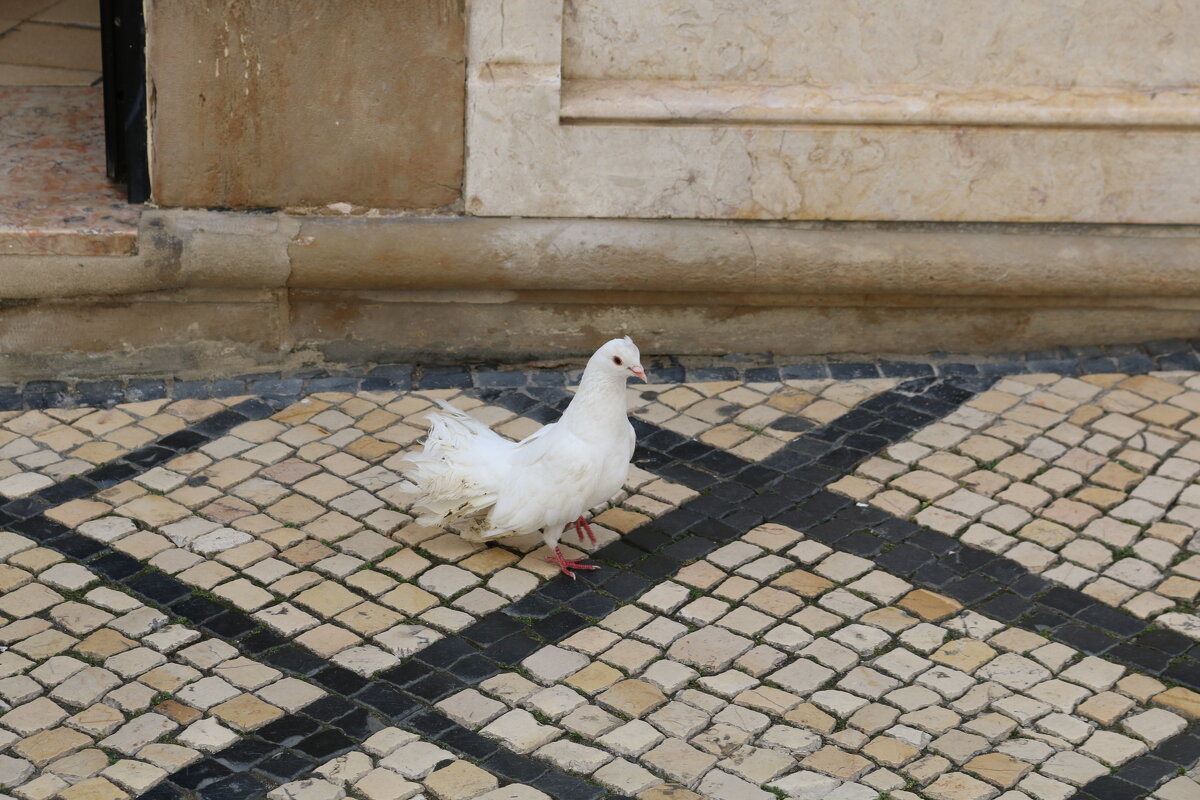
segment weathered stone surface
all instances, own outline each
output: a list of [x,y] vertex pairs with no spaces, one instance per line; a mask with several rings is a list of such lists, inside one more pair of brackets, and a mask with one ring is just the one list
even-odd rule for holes
[[[153,195],[161,206],[277,207],[348,202],[383,208],[444,206],[458,198],[462,181],[465,36],[462,3],[415,4],[402,10],[374,0],[326,6],[320,2],[288,8],[269,2],[252,2],[227,19],[222,6],[210,2],[186,8],[170,2],[156,2],[147,7],[147,58],[154,68]],[[235,110],[248,103],[268,110],[251,123]],[[326,110],[320,120],[305,111],[313,102]],[[339,25],[326,25],[327,15],[335,15]],[[306,169],[295,169],[296,158],[304,158]],[[331,136],[341,143],[336,149],[327,146]],[[347,94],[343,87],[353,84],[359,88]]]
[[691,785],[712,766],[717,762],[717,758],[699,750],[678,739],[672,738],[666,740],[642,756],[642,760],[666,776],[685,785]]
[[754,645],[751,640],[720,627],[710,626],[684,636],[672,644],[668,651],[670,657],[708,673],[715,672],[725,669],[739,656]]

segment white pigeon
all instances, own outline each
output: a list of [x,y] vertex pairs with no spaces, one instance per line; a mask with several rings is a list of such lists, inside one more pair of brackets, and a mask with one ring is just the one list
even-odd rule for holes
[[419,524],[441,526],[462,518],[472,521],[463,536],[480,541],[540,532],[562,573],[574,579],[572,570],[598,568],[563,556],[558,544],[566,525],[573,523],[581,542],[585,532],[594,544],[596,539],[582,514],[612,497],[625,485],[636,437],[628,418],[625,384],[630,375],[646,380],[638,349],[628,336],[606,342],[588,361],[578,389],[561,418],[517,443],[504,438],[477,420],[443,402],[441,411],[430,415],[431,425],[422,451],[408,456],[406,477],[417,487],[414,506]]

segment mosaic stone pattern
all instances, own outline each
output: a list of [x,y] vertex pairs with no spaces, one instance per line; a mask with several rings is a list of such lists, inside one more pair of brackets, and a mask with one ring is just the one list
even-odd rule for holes
[[0,496],[10,499],[20,498],[119,457],[211,415],[242,398],[188,399],[171,402],[161,399],[119,404],[111,408],[74,408],[0,412]]
[[324,691],[239,654],[237,648],[187,626],[172,622],[166,614],[107,584],[99,575],[30,539],[8,532],[0,532],[0,619],[0,743],[0,784],[20,798],[130,797],[147,790],[167,776],[236,741],[241,736],[325,696]]
[[1196,604],[1200,589],[1200,541],[1194,534],[1200,522],[1200,488],[1193,483],[1200,474],[1200,423],[1193,422],[1200,409],[1200,375],[1181,371],[1132,376],[1107,374],[1073,377],[1034,375],[1006,378],[949,416],[860,465],[854,475],[832,485],[833,489],[991,552],[1003,553],[1036,574],[1169,628],[1200,638]]
[[[318,393],[271,416],[234,427],[229,434],[90,498],[73,500],[47,513],[51,518],[246,612],[273,630],[341,666],[365,675],[374,673],[523,596],[557,573],[539,536],[509,538],[492,547],[466,540],[454,533],[420,526],[406,513],[410,498],[394,468],[425,430],[435,400],[446,400],[511,437],[524,437],[542,425],[452,389],[409,393]],[[586,552],[616,540],[619,534],[699,495],[694,491],[634,467],[619,507],[596,509],[595,543],[566,540]],[[180,401],[167,409],[193,409],[198,401]],[[165,400],[145,402],[146,410],[164,405]]]
[[667,781],[719,800],[771,798],[767,787],[792,796],[873,797],[917,784],[928,797],[990,796],[1012,788],[1031,797],[1063,797],[1187,728],[1187,718],[1169,710],[1173,697],[1164,684],[1035,635],[963,610],[959,603],[876,570],[870,560],[835,551],[783,526],[766,525],[707,555],[642,597],[554,646],[543,647],[520,663],[521,671],[503,673],[438,703],[438,709],[459,723],[571,771],[587,774],[612,790],[634,795]]
[[[604,568],[573,581],[548,570],[536,541],[480,546],[413,524],[397,463],[436,397],[474,414],[510,436],[523,436],[558,416],[576,373],[382,370],[378,375],[249,378],[217,384],[34,384],[12,393],[1,427],[12,443],[64,426],[77,431],[102,405],[129,417],[110,431],[150,429],[145,420],[182,420],[145,443],[130,440],[111,459],[46,476],[31,462],[7,476],[43,476],[51,483],[6,494],[0,502],[0,798],[142,798],[142,800],[834,798],[834,800],[1193,800],[1200,791],[1200,648],[1189,636],[1057,580],[916,511],[903,514],[872,502],[891,480],[861,471],[909,446],[960,456],[951,444],[933,446],[949,426],[995,414],[990,424],[970,428],[972,437],[1012,421],[981,408],[1000,392],[1032,398],[1054,386],[1124,390],[1089,374],[993,376],[960,365],[750,367],[630,390],[661,421],[637,417],[636,469],[612,507],[594,509],[600,541],[583,549]],[[88,710],[147,735],[157,716],[171,728],[122,751],[108,737],[76,728],[71,719]],[[98,680],[97,696],[73,698],[72,680],[42,680],[65,668]],[[45,731],[65,730],[76,748],[34,760]],[[782,416],[742,423],[795,393],[810,395]],[[1189,376],[1125,372],[1187,390]],[[802,412],[823,401],[845,408],[823,419]],[[734,450],[761,437],[781,443],[769,452]],[[875,479],[878,493],[862,500],[845,492]],[[996,473],[1001,462],[976,462],[971,472]]]
[[901,381],[895,377],[838,381],[829,379],[743,382],[739,381],[714,381],[661,386],[631,386],[628,391],[631,414],[637,418],[721,449],[748,460],[759,461],[779,451],[784,444],[806,431],[832,421],[863,401],[896,386]]

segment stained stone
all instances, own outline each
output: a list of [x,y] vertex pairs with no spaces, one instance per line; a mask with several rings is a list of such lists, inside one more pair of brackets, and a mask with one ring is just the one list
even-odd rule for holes
[[40,767],[62,756],[76,751],[93,743],[90,738],[76,731],[60,727],[42,731],[26,738],[12,746],[11,751],[16,755],[31,762],[36,766]]
[[269,800],[341,800],[346,797],[344,790],[339,786],[324,780],[311,778],[300,781],[290,782],[268,792],[267,796]]
[[931,742],[930,749],[948,757],[957,763],[962,764],[978,754],[990,749],[990,743],[983,737],[958,731],[950,731]]
[[561,719],[559,723],[563,728],[581,736],[593,739],[597,738],[617,727],[621,724],[621,720],[613,715],[595,706],[586,705],[577,709]]
[[770,680],[791,691],[801,695],[807,695],[825,683],[836,675],[834,671],[804,658],[797,658],[795,661],[770,675]]
[[522,661],[521,665],[534,679],[547,684],[552,684],[581,669],[589,664],[590,660],[582,654],[554,646],[546,646]]
[[[587,694],[593,694],[604,691],[626,675],[618,669],[614,669],[607,664],[598,661],[594,661],[565,680],[568,684]],[[661,661],[657,663],[675,663],[670,661]],[[680,668],[688,669],[677,664]],[[688,672],[695,673],[695,669]]]
[[682,637],[672,644],[667,655],[676,660],[697,668],[703,673],[711,673],[725,669],[739,656],[754,645],[751,640],[720,627],[707,627]]
[[85,707],[97,702],[105,693],[121,684],[121,680],[114,674],[106,669],[95,667],[88,667],[72,676],[70,680],[63,682],[49,695],[54,699],[78,708]]
[[702,733],[692,738],[691,744],[707,752],[720,757],[725,757],[731,755],[752,739],[752,734],[734,726],[723,724],[715,724]]
[[870,761],[853,753],[848,753],[832,746],[826,746],[800,760],[801,766],[844,780],[854,780],[876,766]]
[[58,796],[61,800],[127,800],[129,795],[107,779],[97,776],[77,783],[61,791]]
[[154,743],[147,746],[138,751],[137,758],[151,763],[170,773],[177,771],[201,758],[201,754],[193,749],[172,744],[164,744]]
[[1039,764],[1051,755],[1056,752],[1055,748],[1045,742],[1027,738],[1012,738],[998,745],[996,751],[1028,763]]
[[590,747],[567,740],[558,740],[546,745],[535,752],[535,757],[547,760],[561,768],[573,772],[584,774],[590,774],[613,758],[612,754],[598,748]]
[[7,755],[0,755],[0,786],[8,787],[23,784],[33,775],[34,765],[23,759],[14,758]]
[[456,760],[452,753],[429,742],[415,741],[400,747],[378,762],[378,766],[394,771],[411,780],[420,780],[440,766]]
[[933,800],[989,800],[1000,795],[999,790],[983,782],[962,773],[953,772],[944,774],[922,791]]
[[634,720],[612,730],[599,738],[597,743],[622,755],[633,757],[637,756],[659,743],[665,738],[658,730],[643,720]]
[[1132,758],[1146,752],[1148,748],[1144,742],[1109,731],[1097,731],[1079,748],[1078,752],[1097,759],[1110,766],[1119,766]]
[[515,752],[526,753],[536,749],[561,735],[561,731],[551,726],[539,724],[530,713],[521,709],[514,709],[496,719],[481,731],[484,735],[503,740]]
[[859,624],[851,624],[833,633],[830,638],[854,650],[861,655],[866,655],[874,652],[889,641],[889,636],[876,628]]
[[670,738],[641,756],[641,760],[668,777],[685,785],[691,785],[718,761],[714,756],[691,747],[680,739]]
[[769,783],[767,787],[783,791],[787,797],[799,800],[823,800],[835,789],[842,784],[841,780],[817,772],[802,770],[780,778]]
[[1122,721],[1121,727],[1155,746],[1166,739],[1179,733],[1188,725],[1184,719],[1163,709],[1152,709],[1141,713],[1132,715]]
[[637,680],[626,680],[617,683],[598,696],[595,700],[601,705],[631,717],[640,717],[666,702],[666,698],[658,688],[646,682]]
[[177,738],[178,742],[186,746],[207,752],[219,751],[230,744],[238,738],[236,734],[221,725],[216,719],[210,717],[194,723],[186,728]]
[[1002,788],[1009,788],[1013,786],[1032,769],[1032,765],[1016,759],[1006,754],[993,752],[977,756],[964,765],[965,769]]
[[722,769],[736,774],[752,783],[760,786],[782,774],[795,765],[795,759],[790,755],[762,747],[743,746],[717,765]]
[[139,761],[130,759],[121,759],[103,771],[101,775],[136,796],[141,794],[167,776],[167,772],[159,767]]
[[889,767],[897,768],[909,762],[919,754],[920,750],[909,743],[886,736],[881,736],[875,738],[862,748],[862,752],[876,762]]
[[605,786],[628,795],[634,795],[663,782],[644,768],[623,759],[618,758],[604,765],[591,775],[592,779]]
[[347,754],[331,760],[317,768],[314,772],[329,781],[343,785],[352,784],[372,770],[373,764],[371,758],[364,753],[353,751]]
[[932,689],[948,699],[952,699],[962,696],[975,682],[968,675],[952,668],[938,666],[927,671],[917,678],[917,683],[928,688]]
[[68,716],[64,710],[50,699],[42,697],[14,709],[0,717],[0,723],[23,736],[28,736],[56,725]]
[[380,758],[385,757],[399,748],[417,741],[418,737],[414,734],[394,727],[389,727],[375,733],[362,742],[363,749],[375,756]]
[[928,657],[933,661],[950,666],[967,673],[972,673],[979,667],[986,663],[996,655],[996,651],[985,643],[972,639],[957,639],[944,644]]
[[1066,751],[1055,754],[1039,766],[1039,771],[1053,778],[1059,779],[1076,786],[1081,786],[1096,778],[1109,772],[1107,767],[1092,759],[1078,753]]
[[397,625],[384,633],[374,636],[375,641],[382,645],[396,657],[403,658],[418,652],[434,642],[442,638],[441,634],[431,628],[420,625]]
[[1162,705],[1179,712],[1185,716],[1193,719],[1200,718],[1200,694],[1182,687],[1175,687],[1154,696],[1153,701],[1157,704]]
[[672,701],[648,716],[647,721],[668,735],[686,740],[702,730],[709,723],[709,716],[700,710],[686,704],[676,701]]
[[771,793],[764,791],[742,779],[718,769],[712,769],[705,776],[698,788],[700,794],[712,800],[774,800],[775,796]]
[[499,783],[496,778],[484,770],[469,762],[460,760],[438,770],[427,776],[424,781],[425,788],[440,800],[464,800],[496,788]]

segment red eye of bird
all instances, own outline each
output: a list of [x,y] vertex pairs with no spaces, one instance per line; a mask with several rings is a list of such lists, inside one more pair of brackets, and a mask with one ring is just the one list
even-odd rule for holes
[[623,363],[620,357],[614,355],[613,359],[613,363],[618,366],[621,366]]

